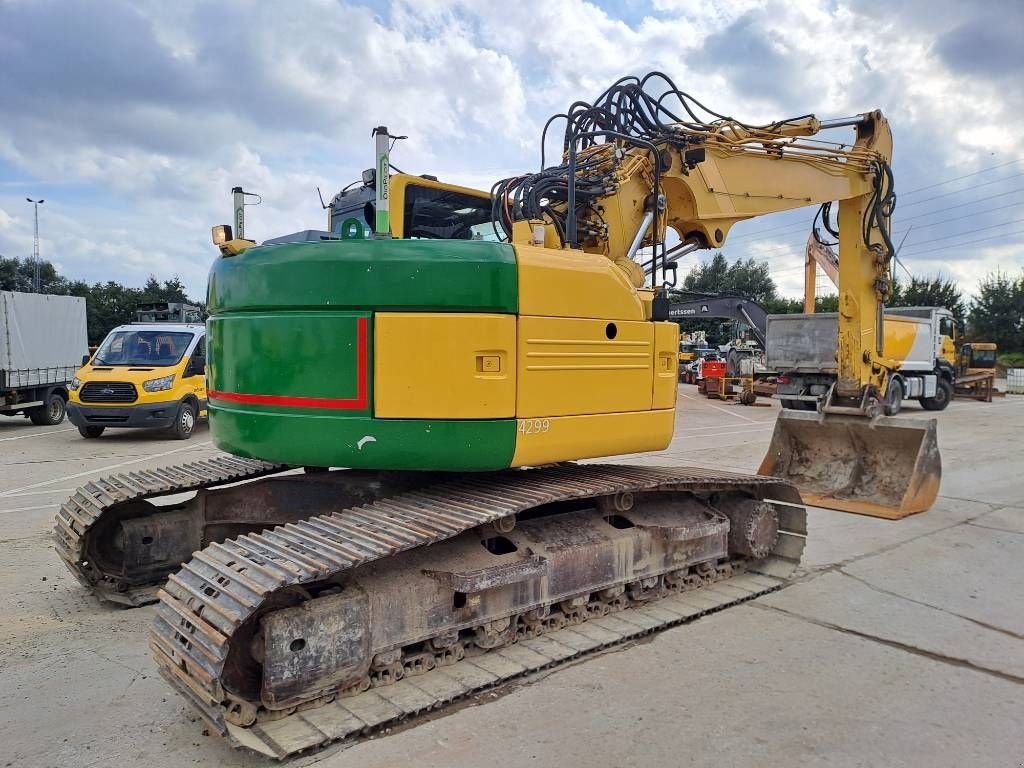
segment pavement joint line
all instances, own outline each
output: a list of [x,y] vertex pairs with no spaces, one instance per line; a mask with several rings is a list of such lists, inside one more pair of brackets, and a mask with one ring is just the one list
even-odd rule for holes
[[[706,452],[714,450],[739,446],[747,444],[746,442],[732,442],[721,444],[697,446],[692,448],[678,449],[671,449],[672,455],[698,451],[702,452]],[[728,434],[747,434],[751,431],[742,431]],[[751,470],[745,470],[748,472]]]
[[920,648],[914,645],[864,632],[787,610],[774,605],[769,605],[753,600],[748,602],[757,609],[772,611],[828,629],[853,636],[945,664],[978,672],[1020,685],[1024,685],[1024,678],[1010,673],[976,664],[966,659]]
[[31,491],[20,493],[11,493],[6,495],[12,497],[16,497],[36,495],[44,495],[56,493],[72,493],[78,488],[68,488],[66,489],[54,489]]
[[51,509],[60,506],[56,503],[53,503],[44,505],[9,509],[0,509],[0,514],[5,514],[37,510],[46,509]]
[[1024,635],[1012,631],[944,608],[939,606],[884,589],[864,579],[839,568],[837,572],[880,594],[913,603],[977,625],[983,628],[1003,634],[1018,640],[1024,640]]
[[1017,535],[1024,535],[1024,531],[1014,530],[995,526],[985,525],[973,521],[966,523],[969,525],[988,530]]
[[76,431],[76,428],[67,428],[69,429],[54,430],[46,432],[35,432],[37,433],[10,437],[0,438],[0,442],[42,437],[50,435]]
[[803,574],[790,577],[788,584],[804,583],[812,580],[822,575],[838,571],[847,566],[870,558],[886,554],[920,539],[940,533],[962,525],[968,524],[999,509],[989,509],[972,516],[919,534],[910,538],[887,545],[873,551],[856,555],[840,561],[806,569]]
[[[717,429],[721,429],[722,425],[710,425],[700,427],[684,428],[675,430],[675,434],[686,432],[705,431]],[[774,425],[775,419],[769,420],[760,420],[756,423],[766,426],[770,426]]]
[[979,504],[990,507],[990,511],[997,511],[1005,507],[1011,506],[1013,505],[999,502],[990,502],[977,499],[940,494],[938,498]]
[[0,498],[7,497],[20,492],[43,487],[65,480],[71,480],[92,475],[100,475],[118,468],[186,451],[193,451],[203,446],[211,445],[212,441],[208,440],[201,443],[188,445],[160,453],[151,454],[119,463],[53,479],[5,491],[0,493]]
[[757,420],[719,406],[711,403],[706,403],[709,407],[735,417],[754,423],[762,423]]

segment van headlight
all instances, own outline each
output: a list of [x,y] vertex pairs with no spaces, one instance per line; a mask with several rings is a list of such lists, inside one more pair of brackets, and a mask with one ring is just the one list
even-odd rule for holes
[[69,389],[72,391],[77,391],[81,386],[81,381],[77,377],[73,377],[69,385]]
[[166,376],[154,379],[148,380],[143,383],[143,389],[148,392],[154,392],[168,390],[173,386],[174,374]]

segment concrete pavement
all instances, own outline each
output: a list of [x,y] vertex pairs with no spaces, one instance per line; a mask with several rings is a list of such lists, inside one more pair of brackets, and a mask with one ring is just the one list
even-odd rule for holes
[[[422,723],[348,749],[331,748],[292,764],[331,766],[505,766],[847,765],[1014,766],[1024,763],[1024,518],[1024,398],[1009,397],[991,404],[957,401],[938,417],[944,472],[940,500],[930,512],[895,523],[811,508],[805,562],[795,582],[782,591],[474,700]],[[98,441],[84,441],[68,424],[42,429],[17,420],[0,420],[0,692],[0,766],[249,766],[274,764],[227,748],[219,738],[204,735],[202,725],[154,672],[145,639],[151,609],[124,610],[97,603],[73,580],[51,549],[49,533],[56,507],[80,482],[112,471],[166,464],[215,453],[204,427],[186,444],[139,432],[111,431]],[[747,408],[701,399],[692,387],[681,386],[677,437],[666,452],[625,461],[698,465],[743,471],[755,470],[771,434],[776,406]],[[903,415],[913,418],[929,416],[911,404]]]

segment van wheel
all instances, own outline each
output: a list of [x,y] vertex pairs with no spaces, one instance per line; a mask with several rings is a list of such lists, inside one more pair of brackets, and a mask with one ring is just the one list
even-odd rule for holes
[[64,398],[59,393],[52,393],[47,397],[44,405],[36,408],[31,409],[28,415],[33,424],[43,426],[53,426],[62,423],[65,417],[66,407]]
[[885,409],[886,415],[895,416],[900,412],[904,395],[903,384],[897,379],[892,379],[889,383],[885,398]]
[[920,403],[925,410],[934,411],[940,411],[945,409],[949,404],[952,399],[953,393],[953,386],[947,379],[940,379],[937,385],[935,396],[930,398],[921,398]]
[[105,428],[101,426],[81,426],[77,428],[83,438],[92,439],[99,438],[103,433]]
[[171,433],[175,439],[186,440],[190,438],[194,431],[196,423],[196,408],[191,402],[182,402],[179,406],[174,423],[170,428]]

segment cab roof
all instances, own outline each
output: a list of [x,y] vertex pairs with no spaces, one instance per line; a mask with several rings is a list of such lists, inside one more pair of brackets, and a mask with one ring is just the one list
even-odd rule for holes
[[115,327],[111,332],[120,331],[143,330],[154,331],[181,332],[190,332],[194,334],[201,332],[205,332],[205,324],[199,323],[152,322],[134,322],[136,323],[125,324]]

